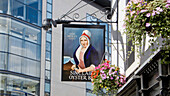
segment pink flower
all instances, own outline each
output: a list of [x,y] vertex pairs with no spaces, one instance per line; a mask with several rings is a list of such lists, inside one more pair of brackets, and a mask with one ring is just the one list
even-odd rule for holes
[[141,7],[141,3],[140,3],[135,7]]
[[162,8],[158,7],[155,9],[160,12],[164,11],[163,10]]
[[100,69],[100,66],[96,66],[98,67],[95,67],[95,69]]
[[112,75],[113,74],[112,70],[116,68],[112,67],[111,67],[109,71],[109,75]]
[[136,4],[140,1],[137,0],[131,0]]
[[170,3],[170,0],[167,0],[167,3]]
[[150,23],[146,23],[146,27],[149,27],[150,25]]
[[106,74],[101,74],[99,75],[103,78],[101,79],[104,80],[107,78]]
[[120,79],[120,82],[123,83],[125,81],[122,79]]
[[134,11],[132,11],[130,12],[131,16],[136,12]]
[[92,85],[94,85],[94,82],[92,82]]
[[122,27],[125,29],[126,27],[126,25],[124,23]]
[[137,17],[135,14],[134,19]]
[[168,8],[169,8],[170,4],[166,4],[165,7]]
[[158,14],[160,14],[160,12],[158,11],[155,12]]
[[153,10],[152,16],[157,15],[155,13],[157,12]]
[[120,78],[118,77],[115,79],[118,80]]
[[116,81],[117,84],[120,84],[118,83],[120,82]]
[[113,77],[109,78],[112,80],[113,80]]
[[159,11],[160,9],[160,7],[157,7],[156,10]]
[[149,11],[145,9],[144,9],[140,11],[141,13]]
[[148,13],[147,12],[146,17],[150,17],[151,15],[152,14]]
[[102,67],[100,71],[102,73],[104,73],[103,69],[106,67]]
[[120,87],[123,85],[119,84],[119,88]]
[[163,11],[162,7],[159,11],[159,12],[163,12]]

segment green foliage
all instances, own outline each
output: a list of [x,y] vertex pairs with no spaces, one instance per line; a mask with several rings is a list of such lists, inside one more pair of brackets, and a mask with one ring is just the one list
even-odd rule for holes
[[[129,1],[127,6],[126,9],[126,16],[124,21],[125,23],[125,34],[126,34],[128,38],[128,42],[132,40],[133,45],[140,46],[141,46],[141,42],[146,36],[147,35],[152,38],[155,38],[162,37],[163,39],[164,46],[168,45],[170,43],[167,43],[170,38],[170,28],[169,30],[170,22],[170,0],[133,0]],[[149,41],[150,45],[153,45],[155,43],[154,39],[152,39]],[[153,49],[153,51],[156,51],[156,49]],[[170,47],[169,49],[166,50],[170,50]],[[159,43],[156,44],[159,45]]]
[[120,74],[119,69],[119,68],[113,65],[109,65],[109,62],[106,61],[96,67],[94,71],[93,71],[91,75],[92,79],[90,80],[92,80],[93,88],[93,93],[95,93],[97,95],[103,95],[116,94],[117,90],[121,87],[126,83],[126,79],[124,75]]

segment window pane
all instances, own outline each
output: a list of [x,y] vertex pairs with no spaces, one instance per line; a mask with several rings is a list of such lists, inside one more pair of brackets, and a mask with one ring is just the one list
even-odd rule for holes
[[46,68],[45,69],[51,70],[51,62],[47,61],[46,62]]
[[21,22],[14,20],[12,20],[11,25],[11,30],[10,34],[17,37],[28,40],[32,42],[40,44],[40,43],[41,39],[40,41],[41,33],[40,29],[35,28],[26,24],[24,24]]
[[48,12],[52,12],[52,5],[48,3],[47,4],[47,10]]
[[23,58],[24,63],[22,63],[22,73],[25,74],[37,77],[40,77],[40,62],[35,61]]
[[47,0],[48,3],[52,3],[52,0]]
[[[33,8],[37,9],[38,11],[38,1],[36,0],[28,0],[26,1],[27,5],[28,5]],[[38,0],[40,1],[42,0]]]
[[0,2],[0,13],[7,13],[8,7],[8,0],[0,0],[1,4]]
[[15,38],[10,36],[9,39],[9,52],[19,55],[22,55],[23,45],[22,47],[23,43],[22,45],[22,40],[20,39]]
[[46,50],[46,60],[51,60],[51,52],[47,52]]
[[[29,22],[37,25],[38,23],[38,11],[32,8],[27,6],[27,21]],[[39,19],[40,19],[40,18],[39,17]]]
[[6,64],[7,62],[7,54],[5,53],[1,53],[0,51],[0,69],[7,69],[4,67],[8,64]]
[[7,51],[7,45],[8,43],[7,44],[8,40],[6,35],[1,35],[0,33],[0,51]]
[[51,51],[51,43],[50,42],[46,42],[46,49],[47,51]]
[[4,17],[0,17],[0,33],[8,33],[7,28],[8,28],[7,25],[8,27],[7,23],[9,19]]
[[50,83],[45,83],[45,92],[50,92]]
[[25,8],[24,10],[25,6],[25,5],[17,1],[13,0],[12,1],[12,6],[13,4],[11,12],[13,16],[23,20],[25,20],[24,13]]
[[51,42],[51,34],[49,33],[47,33],[47,38],[46,36],[47,41]]
[[50,79],[50,74],[51,72],[47,70],[45,72],[45,79]]
[[25,40],[18,39],[14,37],[11,37],[10,35],[9,40],[9,52],[19,55],[34,59],[39,60],[40,60],[40,45],[36,45],[36,44],[24,41]]
[[52,14],[48,12],[47,13],[47,18],[52,18]]
[[25,42],[25,52],[24,56],[28,57],[33,59],[40,60],[40,45],[37,45],[29,42]]
[[21,57],[9,54],[8,70],[10,71],[12,71],[16,72],[21,73],[21,64],[24,63],[24,62]]
[[24,58],[17,56],[9,54],[9,57],[8,70],[16,72],[21,73],[28,75],[39,77],[40,77],[40,62],[35,61]]
[[[0,89],[0,93],[3,93],[1,94],[5,93],[4,90],[7,90],[10,96],[25,96],[25,93],[22,94],[21,91],[22,91],[32,94],[31,96],[39,96],[39,81],[33,80],[26,78],[19,77],[17,76],[2,74],[0,74],[0,80],[1,84]],[[3,94],[2,96],[4,96]]]

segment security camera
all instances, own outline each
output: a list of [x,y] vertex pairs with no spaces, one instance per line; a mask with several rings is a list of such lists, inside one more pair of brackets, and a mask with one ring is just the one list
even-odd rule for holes
[[49,30],[47,29],[52,28],[52,24],[51,23],[52,19],[45,19],[44,21],[43,19],[43,23],[42,26],[44,30]]

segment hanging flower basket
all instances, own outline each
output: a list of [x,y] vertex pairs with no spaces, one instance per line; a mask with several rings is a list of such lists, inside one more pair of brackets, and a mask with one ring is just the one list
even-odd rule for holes
[[92,79],[91,79],[93,87],[93,93],[96,94],[116,94],[117,90],[121,87],[126,83],[126,79],[124,75],[120,74],[119,68],[113,65],[111,65],[110,66],[109,61],[105,60],[102,64],[98,65],[92,73],[91,76]]
[[[126,10],[126,17],[124,21],[125,21],[125,32],[128,37],[129,37],[129,41],[132,40],[133,44],[136,45],[140,45],[142,38],[146,37],[147,34],[150,37],[161,37],[165,39],[164,43],[170,36],[170,27],[169,29],[170,23],[170,0],[130,0],[127,5]],[[153,40],[152,39],[150,43],[152,43]]]

